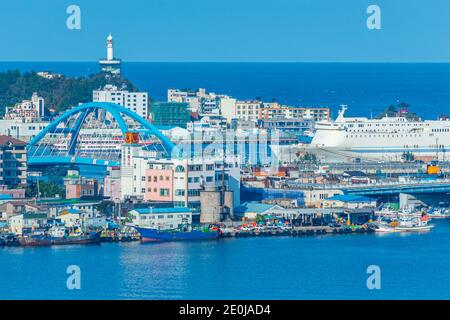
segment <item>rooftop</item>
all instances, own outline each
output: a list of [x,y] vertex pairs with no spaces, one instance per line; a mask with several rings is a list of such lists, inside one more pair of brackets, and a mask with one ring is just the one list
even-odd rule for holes
[[142,208],[131,210],[138,213],[139,214],[159,214],[178,213],[190,213],[193,211],[189,208],[184,207],[181,207],[177,208]]
[[273,208],[277,208],[281,209],[283,208],[275,204],[266,204],[258,202],[246,202],[234,208],[234,212],[239,215],[239,214],[243,214],[247,212],[255,212],[259,214],[263,213],[264,212]]
[[27,143],[25,142],[14,138],[6,135],[0,135],[0,146],[4,146],[8,144],[16,145],[21,146],[26,146]]

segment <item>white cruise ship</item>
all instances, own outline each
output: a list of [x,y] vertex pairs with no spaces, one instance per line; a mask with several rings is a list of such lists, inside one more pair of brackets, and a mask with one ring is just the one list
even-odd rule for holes
[[437,120],[409,120],[404,117],[384,117],[380,119],[370,119],[362,117],[343,117],[347,107],[342,106],[336,121],[316,122],[315,133],[311,143],[305,150],[316,154],[322,159],[348,161],[354,159],[382,161],[402,161],[405,153],[414,155],[414,159],[418,160],[429,161],[433,159],[449,160],[450,154],[446,154],[450,149],[450,121],[445,119]]

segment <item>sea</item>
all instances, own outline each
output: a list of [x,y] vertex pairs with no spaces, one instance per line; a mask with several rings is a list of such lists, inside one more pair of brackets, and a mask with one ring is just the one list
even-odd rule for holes
[[[427,233],[331,235],[307,237],[240,238],[201,242],[177,242],[156,244],[126,243],[105,243],[97,245],[38,248],[0,247],[0,299],[450,299],[450,220],[433,220],[434,228]],[[440,114],[450,113],[450,64],[446,64],[282,63],[123,63],[123,74],[155,100],[165,100],[167,88],[205,88],[209,91],[231,95],[240,99],[260,98],[298,106],[325,106],[333,109],[335,116],[340,104],[348,104],[350,115],[372,117],[383,111],[386,106],[403,102],[410,104],[410,110],[427,119],[436,119]],[[47,70],[72,76],[83,76],[99,71],[96,62],[1,62],[0,71],[11,69],[43,71]],[[76,287],[70,270],[77,270]]]
[[[172,242],[156,244],[126,243],[103,243],[98,245],[64,246],[34,248],[12,247],[0,248],[0,299],[277,299],[450,299],[450,221],[444,220],[431,222],[436,225],[430,232],[405,234],[395,233],[382,235],[378,234],[331,235],[313,237],[228,238],[215,241],[191,242]],[[78,282],[73,282],[73,266],[77,267]],[[79,284],[79,289],[73,289],[73,283]]]
[[[265,101],[275,101],[295,106],[331,107],[336,117],[340,104],[348,105],[348,115],[374,117],[384,111],[387,106],[404,102],[410,104],[410,110],[417,113],[425,119],[436,119],[440,114],[450,113],[450,64],[439,63],[276,63],[164,63],[124,62],[122,68],[123,75],[129,79],[141,90],[149,92],[150,97],[157,101],[166,101],[168,88],[204,88],[212,92],[230,95],[239,99],[251,99],[259,97]],[[45,70],[77,77],[90,75],[99,71],[98,64],[94,62],[0,62],[0,71],[15,69],[22,71],[40,71]]]

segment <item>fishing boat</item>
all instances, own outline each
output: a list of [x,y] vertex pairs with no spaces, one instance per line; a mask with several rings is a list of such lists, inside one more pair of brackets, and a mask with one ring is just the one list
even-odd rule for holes
[[433,208],[427,212],[428,216],[432,219],[438,218],[440,219],[445,218],[449,218],[450,216],[450,212],[448,209],[438,208]]
[[420,216],[402,216],[400,215],[396,218],[386,218],[380,217],[377,221],[374,226],[376,232],[412,232],[429,231],[435,226],[428,224],[428,216],[425,214]]
[[161,230],[153,228],[148,228],[134,226],[141,236],[141,242],[155,242],[176,241],[199,240],[211,240],[218,239],[221,233],[220,229],[216,226],[213,226],[196,229],[187,230],[175,229],[169,229]]
[[77,230],[70,232],[64,227],[52,227],[47,233],[39,234],[32,234],[24,236],[19,237],[18,241],[21,246],[40,246],[63,245],[84,244],[88,244],[99,243],[101,240],[101,231],[97,232],[88,232],[84,233],[79,230]]

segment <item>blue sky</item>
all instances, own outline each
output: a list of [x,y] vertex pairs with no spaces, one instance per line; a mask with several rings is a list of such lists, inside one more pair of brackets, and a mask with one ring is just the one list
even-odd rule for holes
[[[116,44],[116,55],[126,61],[255,61],[292,62],[296,61],[359,62],[367,61],[388,62],[450,62],[450,1],[446,0],[229,0],[71,0],[17,0],[2,1],[0,12],[0,61],[93,61],[105,55],[104,42],[108,33],[112,31]],[[366,26],[366,9],[371,3],[381,7],[382,30],[368,30]],[[76,3],[81,9],[81,30],[69,30],[66,26],[66,7]]]

